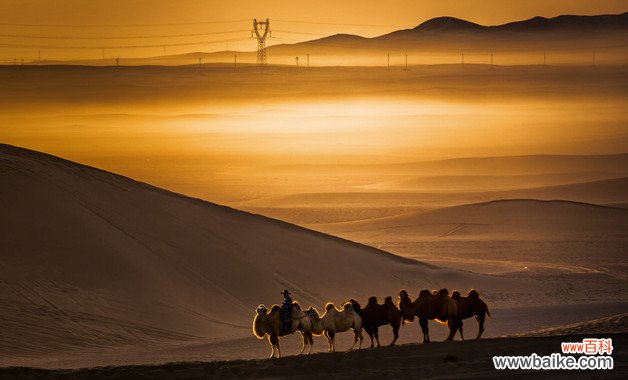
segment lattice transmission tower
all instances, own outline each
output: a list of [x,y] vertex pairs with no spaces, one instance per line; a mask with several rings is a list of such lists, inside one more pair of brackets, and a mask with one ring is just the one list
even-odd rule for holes
[[267,61],[266,58],[265,42],[267,37],[271,36],[270,25],[269,19],[266,19],[266,21],[257,21],[255,18],[253,21],[253,29],[251,33],[251,37],[256,37],[258,42],[257,55],[257,66],[266,66]]

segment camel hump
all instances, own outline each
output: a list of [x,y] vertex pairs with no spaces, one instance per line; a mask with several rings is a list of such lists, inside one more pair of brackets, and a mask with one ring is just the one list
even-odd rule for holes
[[385,296],[384,304],[393,304],[393,301],[391,296],[387,296],[386,298]]
[[452,293],[451,298],[457,301],[459,301],[461,297],[461,293],[457,290],[454,290]]
[[280,306],[276,304],[271,307],[271,312],[280,312],[281,310],[281,306]]
[[472,298],[479,298],[479,294],[475,289],[471,289],[468,294],[469,297]]
[[372,296],[368,298],[368,303],[371,304],[377,304],[377,297],[373,296]]
[[438,297],[439,296],[447,296],[449,293],[449,291],[445,288],[441,289],[437,292]]
[[325,305],[325,309],[328,311],[335,308],[335,304],[334,306],[333,302],[329,302]]
[[298,319],[303,317],[306,315],[305,314],[300,306],[300,305],[298,302],[294,301],[292,307],[292,311],[291,316]]

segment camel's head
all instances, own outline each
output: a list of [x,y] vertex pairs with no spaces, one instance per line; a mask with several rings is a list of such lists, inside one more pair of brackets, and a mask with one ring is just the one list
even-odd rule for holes
[[402,289],[399,293],[398,295],[399,301],[404,301],[410,298],[406,290],[404,289]]
[[439,289],[436,293],[437,296],[444,297],[449,295],[449,291],[445,288]]
[[268,312],[268,310],[266,306],[262,304],[261,304],[257,307],[256,311],[257,315],[261,316],[265,316]]
[[422,297],[433,294],[427,289],[422,289],[419,293],[419,297]]
[[461,296],[460,292],[458,290],[454,290],[452,293],[451,298],[457,301],[459,301]]
[[320,317],[319,313],[317,309],[311,306],[308,309],[304,310],[304,313],[311,318],[318,320]]
[[356,310],[360,310],[361,308],[360,304],[354,299],[351,299],[346,302],[346,303],[351,304],[354,309]]
[[372,296],[368,298],[368,304],[377,304],[377,298],[378,297]]

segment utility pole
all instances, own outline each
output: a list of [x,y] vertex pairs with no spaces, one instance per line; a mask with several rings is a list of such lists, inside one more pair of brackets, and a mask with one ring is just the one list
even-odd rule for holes
[[307,62],[307,66],[309,69],[309,53],[305,56],[307,57],[307,61],[305,62]]
[[408,54],[405,54],[405,70],[408,70]]
[[390,54],[387,54],[387,68],[391,67],[390,66]]
[[200,56],[198,59],[199,69],[202,65],[202,59]]
[[234,68],[237,68],[237,54],[234,54]]
[[299,67],[299,57],[297,56],[295,57],[296,63],[296,67]]
[[116,59],[116,66],[119,66],[119,62],[120,58],[118,56]]
[[266,54],[265,45],[266,38],[270,35],[269,20],[267,17],[266,21],[260,21],[258,22],[255,18],[253,21],[253,29],[251,33],[252,38],[254,33],[258,43],[257,54],[257,66],[260,67],[266,66],[267,62]]
[[25,59],[21,58],[21,65],[24,65],[24,60]]
[[461,53],[461,64],[464,65],[464,53]]

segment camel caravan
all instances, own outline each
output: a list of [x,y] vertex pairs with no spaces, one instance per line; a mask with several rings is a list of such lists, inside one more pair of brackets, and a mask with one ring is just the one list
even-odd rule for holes
[[454,340],[456,333],[460,331],[460,337],[463,341],[463,320],[474,317],[478,324],[479,330],[475,339],[479,339],[484,331],[484,324],[486,317],[490,317],[488,307],[476,290],[471,289],[466,296],[461,296],[460,291],[454,291],[450,296],[447,289],[433,290],[422,289],[414,302],[406,290],[401,290],[398,295],[398,300],[396,306],[391,296],[386,297],[383,304],[379,304],[376,297],[370,297],[363,308],[356,300],[351,299],[341,305],[340,310],[332,303],[326,303],[322,316],[314,306],[304,310],[297,301],[292,301],[288,290],[283,290],[284,301],[282,305],[274,305],[269,309],[262,304],[257,307],[253,323],[253,333],[259,339],[263,339],[266,335],[271,346],[270,358],[281,357],[279,338],[299,332],[302,337],[302,347],[298,355],[304,354],[307,348],[307,354],[312,353],[313,337],[323,335],[327,341],[329,353],[336,351],[335,334],[352,330],[354,335],[353,345],[348,349],[362,348],[363,337],[362,330],[366,331],[371,341],[370,347],[380,347],[378,327],[390,325],[394,336],[390,346],[395,344],[399,336],[399,329],[403,324],[413,322],[417,317],[423,336],[423,343],[430,343],[428,323],[431,319],[447,326],[449,330],[447,341]]

